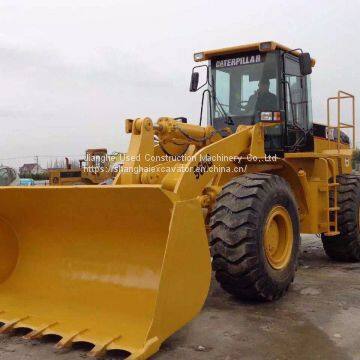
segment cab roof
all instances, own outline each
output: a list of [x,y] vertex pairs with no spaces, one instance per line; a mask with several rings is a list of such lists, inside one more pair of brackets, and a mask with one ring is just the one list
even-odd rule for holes
[[[268,41],[266,42],[261,42],[244,45],[230,47],[204,51],[200,52],[194,54],[194,60],[197,62],[208,60],[223,55],[233,54],[254,51],[266,52],[273,51],[277,49],[283,50],[291,53],[296,56],[300,55],[300,51],[292,51],[292,49],[283,45],[273,41]],[[314,67],[316,60],[312,58],[311,61]]]

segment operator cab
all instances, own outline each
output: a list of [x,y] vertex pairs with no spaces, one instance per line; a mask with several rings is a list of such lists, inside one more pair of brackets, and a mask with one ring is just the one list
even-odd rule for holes
[[206,71],[206,82],[208,89],[204,91],[203,100],[206,91],[209,95],[208,123],[218,129],[228,126],[235,130],[240,124],[251,125],[261,121],[265,122],[277,122],[278,126],[265,128],[265,144],[267,152],[280,155],[284,152],[303,151],[313,151],[313,143],[311,133],[313,125],[312,121],[310,74],[315,63],[308,53],[304,53],[300,50],[293,50],[273,42],[267,42],[209,51],[195,54],[195,61],[209,61],[208,65],[194,66],[190,90],[194,92],[206,84],[198,87],[199,77],[198,68],[204,67]]

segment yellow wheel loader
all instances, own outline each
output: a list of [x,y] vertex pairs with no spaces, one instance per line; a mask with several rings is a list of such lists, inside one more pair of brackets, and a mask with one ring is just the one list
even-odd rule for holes
[[[355,100],[352,95],[342,92],[327,101],[329,106],[334,100],[338,107],[337,124],[329,115],[327,125],[313,124],[311,110],[310,74],[315,63],[309,54],[270,42],[196,53],[195,61],[208,61],[193,68],[190,91],[204,87],[202,107],[209,96],[207,126],[188,124],[185,118],[164,117],[153,123],[149,117],[126,121],[126,132],[132,135],[126,160],[111,186],[0,187],[0,247],[2,258],[0,265],[0,319],[3,333],[19,327],[28,329],[27,338],[32,339],[55,333],[61,337],[57,347],[62,348],[79,341],[94,344],[91,355],[100,356],[109,350],[121,349],[127,352],[130,359],[146,359],[157,352],[162,342],[194,317],[200,311],[207,296],[213,267],[217,279],[226,291],[242,299],[269,301],[282,297],[295,277],[301,233],[321,234],[326,253],[335,260],[360,261],[359,213],[360,197],[360,177],[351,173],[352,147],[355,143],[354,121],[340,119],[342,102]],[[205,84],[199,84],[199,71],[204,71]],[[346,131],[353,132],[352,144]]]
[[66,169],[53,169],[49,171],[49,185],[73,185],[86,184],[88,185],[99,184],[113,176],[110,167],[108,156],[107,149],[103,148],[99,148],[95,149],[87,149],[85,155],[85,159],[80,160],[79,168],[72,168],[67,157],[66,159]]

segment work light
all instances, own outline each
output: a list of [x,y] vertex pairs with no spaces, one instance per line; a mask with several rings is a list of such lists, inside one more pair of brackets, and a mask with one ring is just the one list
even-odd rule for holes
[[195,61],[199,61],[204,60],[205,56],[206,55],[202,52],[198,53],[195,53],[194,55],[194,59]]

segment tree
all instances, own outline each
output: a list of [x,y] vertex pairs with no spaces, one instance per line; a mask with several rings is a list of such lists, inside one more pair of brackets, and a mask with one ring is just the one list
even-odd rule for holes
[[352,162],[352,166],[355,170],[356,167],[356,164],[359,163],[360,163],[360,149],[356,148],[353,153]]

